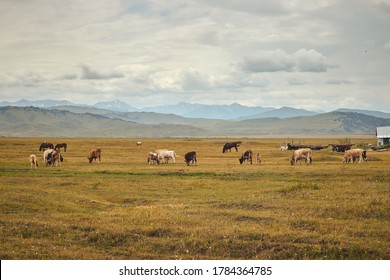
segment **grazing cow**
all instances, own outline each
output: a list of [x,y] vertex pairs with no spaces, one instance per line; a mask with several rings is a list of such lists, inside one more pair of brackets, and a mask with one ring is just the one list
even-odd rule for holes
[[57,143],[54,149],[56,150],[60,150],[60,148],[64,148],[64,152],[66,152],[67,148],[67,144],[65,143],[59,143],[58,145]]
[[92,163],[93,159],[96,163],[96,160],[99,164],[101,160],[101,149],[92,149],[90,153],[90,156],[88,157],[89,163]]
[[156,150],[158,151],[154,151],[158,154],[158,159],[161,163],[162,162],[168,163],[168,160],[171,159],[172,159],[175,164],[177,156],[177,155],[174,151],[170,150]]
[[291,165],[293,165],[297,163],[297,161],[302,160],[306,160],[306,164],[311,164],[312,162],[312,151],[309,149],[297,149],[299,150],[294,150],[292,157],[290,161]]
[[50,160],[52,153],[55,150],[53,149],[46,149],[43,154],[43,162],[45,163],[49,162],[47,161]]
[[34,165],[34,169],[37,169],[39,165],[38,164],[38,160],[36,156],[37,155],[32,154],[30,155],[30,159],[31,169],[32,169]]
[[47,160],[46,162],[46,166],[60,166],[60,162],[63,162],[63,158],[59,150],[54,150],[48,155],[50,155]]
[[156,163],[159,165],[159,163],[160,163],[158,158],[158,154],[154,152],[149,152],[148,154],[147,161],[149,165]]
[[344,163],[355,162],[361,163],[363,161],[367,161],[367,159],[366,150],[362,149],[350,149],[345,152],[344,155],[342,162]]
[[61,161],[62,162],[63,162],[63,158],[59,150],[49,149],[48,149],[44,151],[43,158],[44,163],[46,163],[46,166],[59,166]]
[[141,141],[137,141],[136,144],[138,146],[142,145],[142,142]]
[[45,151],[47,149],[54,149],[54,145],[51,143],[49,143],[46,141],[42,143],[41,144],[39,148],[39,151]]
[[190,165],[190,163],[197,165],[196,153],[195,151],[191,151],[191,152],[186,153],[184,157],[185,157],[185,162],[188,167]]
[[231,151],[231,149],[234,148],[236,149],[236,152],[238,152],[238,148],[241,144],[243,142],[233,142],[229,143],[225,143],[225,145],[223,147],[222,153],[225,153],[228,149],[229,151],[230,153]]
[[248,162],[246,163],[252,164],[252,151],[250,150],[246,150],[239,159],[240,164],[241,164],[246,161]]

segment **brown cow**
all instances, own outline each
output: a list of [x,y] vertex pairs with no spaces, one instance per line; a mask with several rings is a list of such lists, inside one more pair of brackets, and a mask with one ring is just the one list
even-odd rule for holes
[[46,166],[60,166],[60,162],[63,162],[63,158],[59,150],[55,150],[53,151],[47,155],[46,164]]
[[149,152],[148,154],[147,161],[149,165],[156,163],[159,164],[160,162],[158,158],[158,154],[154,152]]
[[248,162],[246,163],[252,164],[252,151],[250,150],[246,150],[239,159],[240,164],[241,164],[246,161]]
[[293,165],[297,163],[297,161],[302,160],[306,160],[306,164],[311,164],[312,162],[312,151],[309,149],[299,149],[294,151],[292,157],[290,161],[291,165]]
[[350,149],[345,152],[344,155],[342,162],[345,163],[353,162],[357,162],[359,163],[363,161],[367,161],[366,150],[362,149]]
[[101,149],[92,149],[89,158],[88,156],[89,162],[90,163],[92,163],[93,160],[97,161],[99,164],[101,160]]

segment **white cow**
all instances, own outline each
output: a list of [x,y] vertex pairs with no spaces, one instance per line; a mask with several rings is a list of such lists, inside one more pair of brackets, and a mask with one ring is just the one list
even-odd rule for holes
[[43,154],[43,162],[46,163],[47,163],[47,161],[49,157],[49,154],[51,157],[51,153],[55,150],[53,149],[46,149]]
[[154,152],[156,152],[158,156],[158,160],[161,162],[165,162],[167,163],[169,159],[172,159],[175,164],[177,156],[177,155],[174,151],[170,150],[158,150]]
[[32,154],[31,153],[30,158],[31,170],[33,167],[33,165],[36,170],[38,167],[38,160],[36,156],[37,155]]
[[312,152],[310,149],[306,149],[307,148],[303,149],[299,149],[294,151],[292,157],[290,161],[291,165],[292,165],[296,164],[298,160],[306,160],[306,164],[311,164],[312,162]]

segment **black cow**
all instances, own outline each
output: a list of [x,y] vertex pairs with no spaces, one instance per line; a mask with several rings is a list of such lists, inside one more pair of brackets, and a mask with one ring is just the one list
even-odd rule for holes
[[287,149],[290,150],[296,150],[306,148],[310,148],[310,146],[306,145],[297,145],[289,143],[287,143]]
[[54,145],[51,143],[49,143],[45,141],[45,142],[42,143],[39,148],[39,151],[43,151],[50,148],[50,149],[54,149]]
[[65,143],[60,143],[56,145],[54,149],[56,150],[60,150],[60,148],[64,148],[64,152],[66,152],[67,148],[67,144]]
[[248,163],[252,164],[252,151],[250,150],[246,150],[242,155],[239,160],[239,161],[241,165],[244,161],[248,161]]
[[332,151],[335,152],[344,152],[351,149],[351,147],[355,144],[330,144],[328,145],[332,146]]
[[197,165],[196,153],[195,151],[191,151],[191,152],[186,153],[184,157],[185,157],[185,161],[187,166],[191,165],[189,164],[191,163]]
[[230,143],[226,143],[223,148],[222,152],[225,153],[228,149],[231,153],[231,149],[234,148],[236,149],[236,152],[238,152],[238,148],[241,144],[243,142],[232,142]]

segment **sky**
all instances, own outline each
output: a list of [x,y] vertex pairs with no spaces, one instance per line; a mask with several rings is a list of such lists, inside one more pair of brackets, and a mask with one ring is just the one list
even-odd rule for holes
[[0,101],[55,99],[84,104],[93,104],[99,101],[120,100],[138,108],[183,102],[207,104],[227,104],[237,103],[248,106],[280,107],[287,106],[310,110],[329,111],[344,107],[390,112],[390,0],[227,0],[134,0],[130,1],[112,0],[0,0]]

